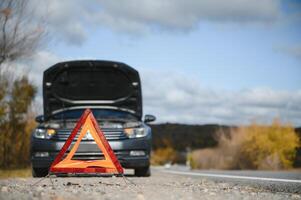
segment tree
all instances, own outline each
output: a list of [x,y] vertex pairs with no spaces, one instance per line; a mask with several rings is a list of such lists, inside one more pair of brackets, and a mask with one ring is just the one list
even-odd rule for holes
[[45,34],[42,28],[42,21],[37,19],[36,18],[33,11],[32,5],[29,0],[1,0],[0,3],[0,69],[4,62],[11,61],[15,61],[23,57],[32,55],[32,53],[36,50],[42,39]]
[[[29,159],[29,143],[31,130],[35,125],[32,114],[29,116],[30,107],[36,93],[36,88],[28,79],[27,74],[20,77],[14,73],[14,64],[22,58],[27,58],[31,56],[40,45],[45,34],[42,28],[42,20],[35,15],[34,8],[34,4],[29,0],[0,0],[0,167],[18,167],[28,163]],[[12,66],[10,69],[3,66]]]
[[7,102],[6,100],[7,109],[4,122],[0,124],[0,127],[3,132],[1,134],[1,140],[2,144],[0,149],[1,155],[0,163],[1,167],[9,167],[13,166],[16,167],[28,162],[29,158],[28,155],[29,137],[31,130],[27,130],[28,126],[32,126],[31,124],[33,120],[28,120],[28,111],[36,92],[36,88],[29,82],[26,75],[15,80],[11,86],[8,89]]
[[265,126],[254,123],[249,126],[243,128],[242,130],[246,135],[245,139],[242,143],[241,150],[240,152],[242,156],[240,160],[239,165],[243,168],[247,168],[245,167],[256,169],[275,169],[273,170],[293,168],[293,164],[296,154],[296,149],[300,147],[299,138],[294,129],[290,124],[282,124],[279,119],[275,119],[273,123],[269,126]]

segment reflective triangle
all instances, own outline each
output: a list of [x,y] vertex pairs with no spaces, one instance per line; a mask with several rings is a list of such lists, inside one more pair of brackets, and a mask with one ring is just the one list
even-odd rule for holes
[[[50,173],[102,173],[119,174],[123,174],[123,169],[109,144],[100,128],[99,127],[97,122],[90,109],[86,109],[68,138],[58,155],[57,155],[50,168]],[[86,133],[89,132],[104,156],[104,159],[100,160],[76,160],[72,159]],[[64,159],[63,158],[66,152],[70,146],[73,140],[82,126],[80,133],[76,142],[70,151]]]

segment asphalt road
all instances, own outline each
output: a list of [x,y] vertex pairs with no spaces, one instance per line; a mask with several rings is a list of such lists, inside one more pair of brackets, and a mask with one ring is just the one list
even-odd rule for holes
[[[152,176],[148,178],[142,178],[134,177],[129,174],[126,178],[120,177],[54,177],[42,179],[36,178],[26,178],[0,179],[0,199],[49,199],[53,200],[74,199],[114,199],[119,200],[136,199],[140,200],[151,199],[161,199],[165,200],[174,199],[181,199],[185,200],[194,199],[275,199],[301,199],[300,189],[301,183],[297,182],[284,182],[290,180],[296,181],[300,180],[300,173],[288,172],[275,173],[271,172],[215,171],[191,171],[183,167],[172,167],[168,169],[161,167],[154,167],[152,170]],[[252,178],[271,178],[272,180],[265,179],[257,180]],[[278,189],[280,188],[292,188],[290,189]],[[274,181],[279,179],[283,181]],[[266,184],[271,187],[265,187]]]
[[169,168],[156,168],[165,173],[175,174],[185,176],[204,178],[220,183],[230,183],[233,185],[240,185],[249,186],[274,192],[279,192],[296,193],[301,194],[301,170],[291,171],[259,171],[237,170],[191,170],[186,167],[182,166],[173,166]]

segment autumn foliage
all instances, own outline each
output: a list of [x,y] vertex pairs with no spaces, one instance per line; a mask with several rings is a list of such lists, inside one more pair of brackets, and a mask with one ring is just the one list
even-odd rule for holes
[[210,148],[193,151],[190,158],[192,168],[199,168],[232,169],[288,169],[293,167],[293,163],[296,155],[296,150],[300,145],[299,138],[295,132],[294,128],[288,124],[282,124],[279,120],[275,120],[271,125],[262,125],[255,123],[248,126],[244,126],[236,129],[232,129],[230,135],[223,134],[222,132],[218,133],[218,146],[215,148]]
[[176,151],[171,147],[165,147],[163,148],[159,148],[153,151],[152,153],[151,160],[151,164],[154,165],[162,165],[168,163],[174,163],[176,161],[177,155],[177,151]]
[[27,166],[30,162],[29,154],[30,142],[30,136],[32,129],[36,126],[34,119],[35,114],[30,109],[36,92],[36,88],[28,79],[28,77],[25,73],[21,74],[22,68],[16,69],[17,62],[23,59],[28,59],[38,48],[45,34],[43,27],[42,19],[37,19],[34,14],[36,9],[29,0],[1,0],[0,3],[0,86],[0,168],[13,168]]
[[0,145],[0,167],[3,168],[20,167],[25,166],[29,164],[29,159],[30,135],[33,128],[35,127],[34,114],[30,112],[30,107],[36,92],[36,88],[29,82],[26,76],[23,76],[19,78],[14,78],[7,73],[1,73],[0,76]]

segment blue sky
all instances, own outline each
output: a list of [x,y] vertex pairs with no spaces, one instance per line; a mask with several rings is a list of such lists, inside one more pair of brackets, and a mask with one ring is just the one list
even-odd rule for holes
[[187,76],[192,75],[199,79],[202,84],[207,87],[237,90],[252,87],[268,87],[276,89],[293,90],[300,89],[301,77],[300,59],[284,52],[280,49],[301,41],[294,32],[294,26],[284,27],[281,25],[254,25],[246,26],[232,25],[219,27],[213,24],[206,23],[201,25],[197,29],[187,33],[169,32],[160,31],[143,36],[135,37],[131,35],[124,35],[121,33],[116,33],[106,30],[88,30],[90,36],[82,46],[70,48],[70,46],[63,43],[59,48],[52,48],[57,54],[63,57],[78,57],[117,60],[127,63],[139,69],[147,68],[177,71],[187,74]]
[[291,11],[284,11],[286,6],[283,2],[283,13],[284,17],[283,22],[278,22],[258,24],[244,24],[201,22],[194,30],[181,32],[181,31],[156,30],[150,33],[143,35],[132,33],[115,32],[102,27],[85,27],[88,36],[83,44],[79,46],[65,43],[60,40],[54,43],[51,50],[61,57],[78,57],[115,60],[125,62],[138,68],[153,68],[178,71],[196,76],[206,87],[215,87],[236,90],[252,87],[268,87],[276,89],[293,90],[300,89],[301,75],[300,58],[295,57],[284,50],[296,44],[301,44],[301,28],[298,27],[301,23],[290,21],[285,21],[297,10]]
[[[30,71],[32,79],[39,85],[41,81],[41,74],[43,70],[59,61],[75,59],[95,59],[114,60],[124,62],[139,70],[142,77],[145,107],[145,112],[156,114],[159,122],[239,124],[255,120],[261,123],[270,123],[276,116],[295,125],[301,125],[301,1],[260,0],[262,1],[246,0],[234,1],[211,0],[197,1],[192,0],[142,1],[131,0],[113,1],[56,1],[48,1],[47,11],[48,29],[51,41],[46,48],[40,50],[33,58]],[[36,100],[41,102],[41,89]],[[45,13],[42,8],[39,15]]]

